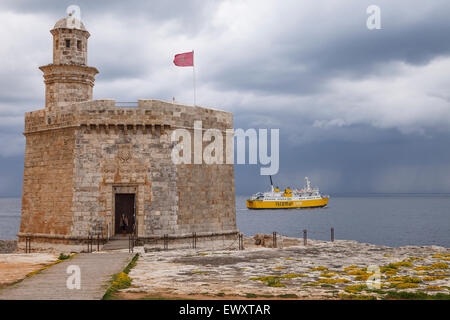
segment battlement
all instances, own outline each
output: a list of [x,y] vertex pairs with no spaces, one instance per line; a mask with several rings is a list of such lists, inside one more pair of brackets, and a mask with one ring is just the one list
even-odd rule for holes
[[220,110],[174,103],[152,99],[146,100],[142,99],[137,101],[137,107],[121,107],[112,99],[103,99],[76,103],[66,106],[55,108],[51,110],[45,109],[29,112],[25,116],[25,134],[36,132],[72,127],[82,127],[88,130],[106,131],[129,130],[135,132],[140,131],[144,133],[160,130],[162,134],[166,130],[172,128],[192,128],[194,121],[199,120],[203,121],[207,127],[223,130],[232,128],[232,113]]

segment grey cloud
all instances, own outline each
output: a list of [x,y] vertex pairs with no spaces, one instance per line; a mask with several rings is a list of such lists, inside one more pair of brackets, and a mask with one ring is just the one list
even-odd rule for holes
[[[328,80],[336,78],[365,78],[382,73],[393,73],[390,65],[388,71],[382,66],[396,60],[415,65],[425,65],[435,58],[450,53],[450,43],[447,36],[450,32],[450,21],[447,16],[450,11],[450,3],[442,1],[433,1],[426,5],[427,9],[419,19],[416,15],[408,19],[411,11],[422,12],[421,4],[411,5],[410,1],[378,1],[382,11],[382,30],[370,31],[365,26],[366,17],[365,10],[372,2],[368,1],[357,1],[347,2],[324,16],[322,6],[323,2],[318,1],[316,5],[310,4],[311,17],[307,21],[296,20],[295,8],[289,16],[279,16],[274,19],[278,23],[265,29],[260,35],[262,42],[267,42],[271,45],[260,52],[241,44],[241,54],[238,59],[227,59],[225,54],[224,61],[208,79],[215,82],[219,88],[245,91],[250,90],[274,93],[293,94],[316,93],[327,89],[326,85]],[[280,31],[270,33],[271,27]],[[287,23],[290,29],[284,28],[283,22]]]
[[[313,142],[299,146],[288,142],[285,136],[290,133],[280,129],[280,173],[274,177],[274,182],[281,187],[294,186],[299,187],[304,185],[303,177],[307,176],[326,193],[336,194],[351,193],[369,193],[410,192],[419,193],[442,192],[450,192],[450,183],[446,175],[450,170],[450,151],[447,146],[450,135],[435,135],[432,140],[427,137],[404,135],[394,130],[389,131],[366,128],[373,137],[367,141],[363,139],[357,142],[341,140],[331,132],[328,139]],[[259,167],[255,165],[235,165],[236,175],[236,192],[243,195],[247,195],[268,189],[268,177],[259,175]],[[356,134],[363,129],[343,128],[339,131],[355,131],[348,134]]]
[[[274,179],[281,185],[291,185],[295,182],[303,183],[303,176],[308,175],[326,192],[378,192],[383,184],[392,185],[391,191],[450,191],[439,171],[446,172],[450,157],[447,146],[449,136],[446,118],[448,107],[448,77],[434,69],[445,68],[446,63],[432,65],[439,58],[449,59],[450,3],[442,0],[419,2],[378,0],[382,13],[382,31],[369,31],[365,28],[366,8],[372,1],[306,1],[241,2],[254,4],[242,12],[228,12],[223,1],[191,1],[184,3],[177,1],[5,1],[0,4],[1,11],[28,15],[16,17],[25,21],[10,21],[1,39],[13,48],[0,51],[0,58],[5,61],[0,70],[0,145],[5,152],[0,155],[0,195],[20,195],[23,145],[23,112],[42,108],[44,103],[44,83],[38,66],[51,62],[51,37],[48,31],[58,19],[64,16],[67,5],[76,4],[81,7],[83,19],[92,35],[89,44],[89,64],[99,68],[94,98],[113,98],[124,101],[140,98],[157,98],[170,100],[174,96],[181,102],[191,103],[191,70],[173,69],[171,58],[176,51],[194,47],[198,55],[197,100],[208,105],[234,111],[235,126],[240,128],[265,127],[281,129],[280,172]],[[263,190],[267,185],[267,177],[259,176],[258,166],[236,166],[236,191],[241,195]],[[399,81],[407,83],[392,92],[385,89]],[[405,71],[403,65],[430,67],[431,71],[425,68]],[[427,173],[414,179],[407,177],[421,170]],[[218,22],[217,14],[221,9],[226,19]],[[269,3],[272,7],[262,13],[257,10]],[[400,179],[394,186],[390,174]],[[238,30],[232,31],[233,23],[238,23]],[[415,182],[424,179],[425,187]]]
[[80,0],[64,1],[44,0],[38,1],[16,0],[4,0],[0,6],[7,10],[10,10],[21,13],[31,13],[52,15],[56,18],[65,16],[66,8],[72,5],[78,5],[81,9],[82,19],[88,21],[95,20],[95,16],[110,15],[114,15],[117,19],[126,20],[146,19],[148,21],[157,21],[178,20],[183,26],[184,30],[191,32],[196,32],[202,28],[204,17],[214,10],[214,9],[220,1],[212,0],[205,1],[199,0],[181,2],[177,0],[151,1],[132,0],[124,1],[102,1]]

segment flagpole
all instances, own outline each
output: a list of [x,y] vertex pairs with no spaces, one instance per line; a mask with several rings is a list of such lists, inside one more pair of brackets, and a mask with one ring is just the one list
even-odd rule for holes
[[194,55],[194,50],[192,50],[193,54],[192,57],[193,55],[193,80],[194,96],[194,106],[196,106],[196,86],[195,81],[196,83],[195,78],[195,67],[194,58],[195,60]]

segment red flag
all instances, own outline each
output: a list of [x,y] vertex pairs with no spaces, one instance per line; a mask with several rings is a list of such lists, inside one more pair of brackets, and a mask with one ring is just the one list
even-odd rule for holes
[[194,51],[190,52],[189,52],[178,54],[176,54],[173,61],[176,66],[184,67],[189,66],[194,66]]

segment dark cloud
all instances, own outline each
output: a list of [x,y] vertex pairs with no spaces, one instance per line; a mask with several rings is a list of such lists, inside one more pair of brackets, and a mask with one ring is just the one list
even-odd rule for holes
[[[0,5],[6,32],[0,33],[0,39],[5,45],[0,51],[0,57],[4,63],[0,68],[0,141],[0,196],[20,195],[23,165],[23,113],[39,109],[44,106],[44,87],[42,74],[37,67],[51,62],[51,37],[48,31],[72,3],[81,6],[83,20],[91,34],[89,45],[89,63],[100,70],[93,93],[95,98],[114,98],[120,101],[134,101],[140,98],[156,98],[169,100],[174,96],[181,102],[192,103],[191,70],[173,67],[172,58],[174,53],[195,48],[197,60],[197,101],[205,105],[233,111],[236,128],[258,127],[281,128],[280,171],[273,179],[282,186],[303,184],[303,177],[307,175],[327,193],[396,191],[401,192],[450,192],[450,187],[444,178],[450,173],[448,148],[450,109],[448,68],[450,64],[450,19],[450,2],[442,0],[422,2],[378,0],[382,15],[382,30],[370,31],[366,28],[366,7],[374,3],[365,0],[341,1],[203,1],[48,1],[3,0]],[[259,167],[236,165],[236,191],[241,195],[266,189],[268,178],[259,175]]]
[[51,0],[32,1],[26,0],[3,0],[0,6],[5,10],[9,10],[21,13],[50,15],[58,19],[65,16],[66,9],[71,5],[76,5],[80,6],[82,19],[88,21],[94,21],[96,17],[106,15],[115,16],[118,20],[126,21],[147,20],[147,22],[165,22],[169,20],[178,20],[183,27],[185,31],[195,32],[202,28],[204,19],[209,13],[213,11],[220,1],[214,0],[205,1],[199,0],[193,0],[181,2],[177,0],[151,1],[134,0],[122,1],[112,1],[102,0],[98,1],[84,0],[59,1]]
[[[310,177],[315,185],[319,186],[325,193],[337,194],[350,193],[386,193],[393,192],[434,193],[450,192],[450,183],[446,177],[450,172],[450,150],[446,147],[450,138],[449,134],[436,134],[432,139],[421,136],[407,136],[393,130],[380,130],[365,128],[342,128],[329,132],[328,138],[298,146],[288,142],[288,132],[280,129],[280,172],[273,177],[275,183],[281,187],[302,187],[304,183],[304,176]],[[236,175],[236,193],[243,195],[248,195],[269,189],[268,177],[259,175],[259,165],[235,165]],[[373,131],[367,134],[373,137],[365,141],[346,141],[340,138],[341,132],[336,136],[336,131],[348,131],[348,135],[358,135],[361,130]],[[392,179],[399,179],[394,184]]]
[[[261,51],[255,51],[249,46],[240,46],[241,56],[237,59],[227,59],[225,54],[224,61],[216,72],[210,74],[208,80],[214,82],[219,88],[243,91],[249,90],[268,93],[296,94],[316,93],[327,89],[327,81],[336,78],[365,78],[380,74],[393,72],[383,67],[386,63],[398,61],[413,65],[425,65],[433,59],[450,53],[450,42],[447,37],[450,32],[450,20],[448,16],[450,9],[450,2],[434,1],[435,5],[420,16],[421,6],[410,5],[404,1],[379,1],[382,14],[382,30],[368,30],[365,25],[366,19],[365,10],[373,2],[367,1],[350,1],[341,9],[337,7],[335,13],[323,17],[321,3],[311,4],[311,18],[305,21],[297,20],[294,12],[291,16],[279,16],[274,19],[277,23],[273,27],[282,31],[268,34],[263,32],[259,36],[262,42],[269,42],[270,46]],[[414,9],[420,18],[407,18]],[[284,22],[289,24],[290,30],[282,28]],[[405,6],[410,10],[405,13]]]

